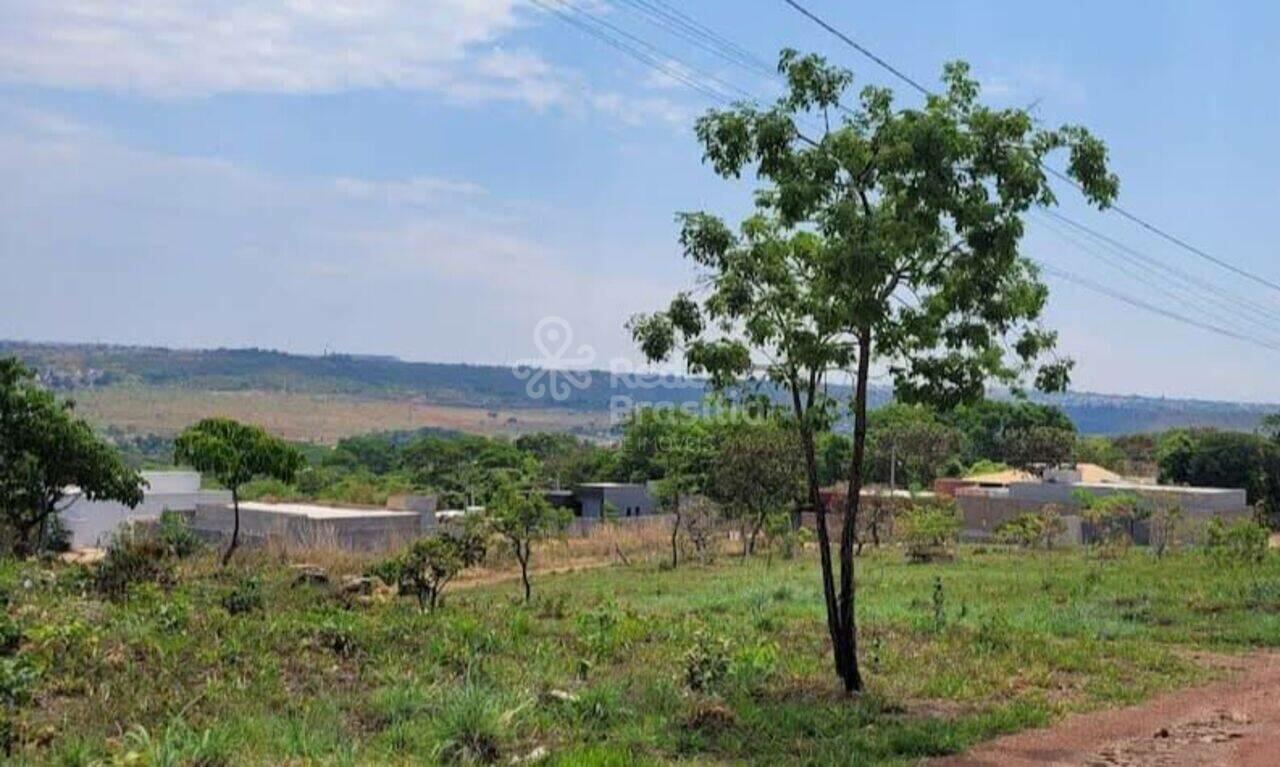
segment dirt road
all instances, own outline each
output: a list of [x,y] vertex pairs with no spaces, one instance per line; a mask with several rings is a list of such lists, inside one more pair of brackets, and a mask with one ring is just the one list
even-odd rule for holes
[[1275,767],[1280,764],[1280,653],[1261,653],[1244,656],[1194,656],[1199,660],[1228,670],[1228,678],[1208,685],[1167,694],[1135,707],[1072,716],[1051,727],[996,739],[963,755],[934,761],[938,767],[1013,767],[1055,765],[1086,765],[1090,767],[1200,767],[1206,765],[1237,767]]

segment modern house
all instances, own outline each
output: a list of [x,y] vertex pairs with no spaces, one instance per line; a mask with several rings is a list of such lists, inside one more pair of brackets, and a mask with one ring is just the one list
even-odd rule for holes
[[574,487],[570,496],[565,496],[563,491],[551,491],[550,502],[574,510],[575,516],[587,519],[603,519],[609,516],[620,518],[647,516],[655,513],[655,504],[646,484],[600,482],[580,484]]
[[[201,504],[221,504],[230,502],[230,493],[222,490],[201,490],[201,474],[193,471],[146,471],[141,474],[148,484],[142,501],[135,509],[113,501],[76,500],[59,516],[71,534],[72,548],[100,547],[106,545],[122,526],[133,521],[157,519],[163,511],[192,512]],[[75,488],[68,488],[68,495],[74,497],[79,491]]]

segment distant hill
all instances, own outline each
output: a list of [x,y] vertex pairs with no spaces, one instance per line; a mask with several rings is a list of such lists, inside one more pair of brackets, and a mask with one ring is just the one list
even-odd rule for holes
[[[178,350],[165,348],[86,344],[31,343],[0,341],[0,356],[15,355],[38,370],[44,382],[55,389],[72,390],[139,385],[222,391],[265,391],[413,399],[432,404],[491,409],[533,409],[554,408],[583,412],[607,412],[614,397],[626,396],[635,402],[698,403],[705,392],[701,382],[684,378],[645,378],[638,381],[613,377],[606,371],[593,371],[588,385],[574,386],[560,375],[562,399],[529,396],[530,377],[508,367],[461,364],[406,362],[393,357],[364,355],[299,355],[259,349]],[[1182,426],[1206,426],[1251,431],[1265,414],[1280,410],[1280,405],[1269,405],[1072,392],[1061,395],[1034,395],[1032,399],[1060,406],[1085,434],[1120,434],[1162,430]],[[872,407],[888,402],[892,394],[886,387],[873,387]]]

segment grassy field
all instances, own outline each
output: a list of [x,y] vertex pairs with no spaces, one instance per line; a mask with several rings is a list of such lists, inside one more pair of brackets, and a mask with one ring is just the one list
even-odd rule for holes
[[[954,563],[908,566],[894,550],[873,553],[861,561],[861,650],[870,691],[855,701],[837,694],[828,659],[816,564],[809,558],[741,563],[732,558],[671,571],[646,561],[534,578],[535,605],[520,605],[515,583],[490,583],[451,592],[437,614],[422,614],[409,601],[387,598],[364,604],[344,599],[331,586],[293,585],[293,573],[276,557],[254,553],[220,574],[207,556],[185,561],[171,586],[143,585],[119,602],[97,598],[82,566],[4,565],[0,577],[24,640],[0,673],[0,695],[30,683],[35,695],[15,710],[19,763],[240,764],[409,764],[523,759],[561,765],[692,764],[910,764],[925,756],[955,752],[994,735],[1046,723],[1067,711],[1124,704],[1208,677],[1193,650],[1228,652],[1280,643],[1280,555],[1260,565],[1223,566],[1195,553],[1156,560],[1139,551],[1110,562],[1075,553],[1025,554],[967,548]],[[260,584],[261,604],[233,615],[248,576]]]
[[376,431],[435,427],[491,436],[543,431],[576,431],[594,434],[608,428],[608,414],[588,414],[550,409],[495,410],[431,404],[408,398],[368,398],[340,395],[247,391],[220,392],[166,387],[124,386],[79,390],[73,395],[78,411],[93,423],[103,426],[113,425],[127,432],[172,436],[203,417],[223,416],[257,424],[286,439],[331,444],[341,438]]

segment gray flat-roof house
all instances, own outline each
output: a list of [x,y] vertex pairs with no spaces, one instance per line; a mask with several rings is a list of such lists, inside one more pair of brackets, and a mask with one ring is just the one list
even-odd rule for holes
[[586,519],[601,519],[605,517],[605,508],[609,509],[611,514],[619,518],[652,515],[655,510],[655,503],[646,485],[641,484],[600,482],[576,485],[573,491],[578,507],[574,514]]
[[[229,492],[221,490],[201,490],[201,474],[194,471],[143,471],[142,476],[148,483],[142,502],[135,509],[113,501],[93,501],[78,499],[59,516],[71,534],[72,548],[98,547],[106,545],[122,525],[137,520],[157,519],[163,511],[192,512],[201,504],[219,504],[231,502]],[[68,492],[73,495],[79,491],[71,487]]]

